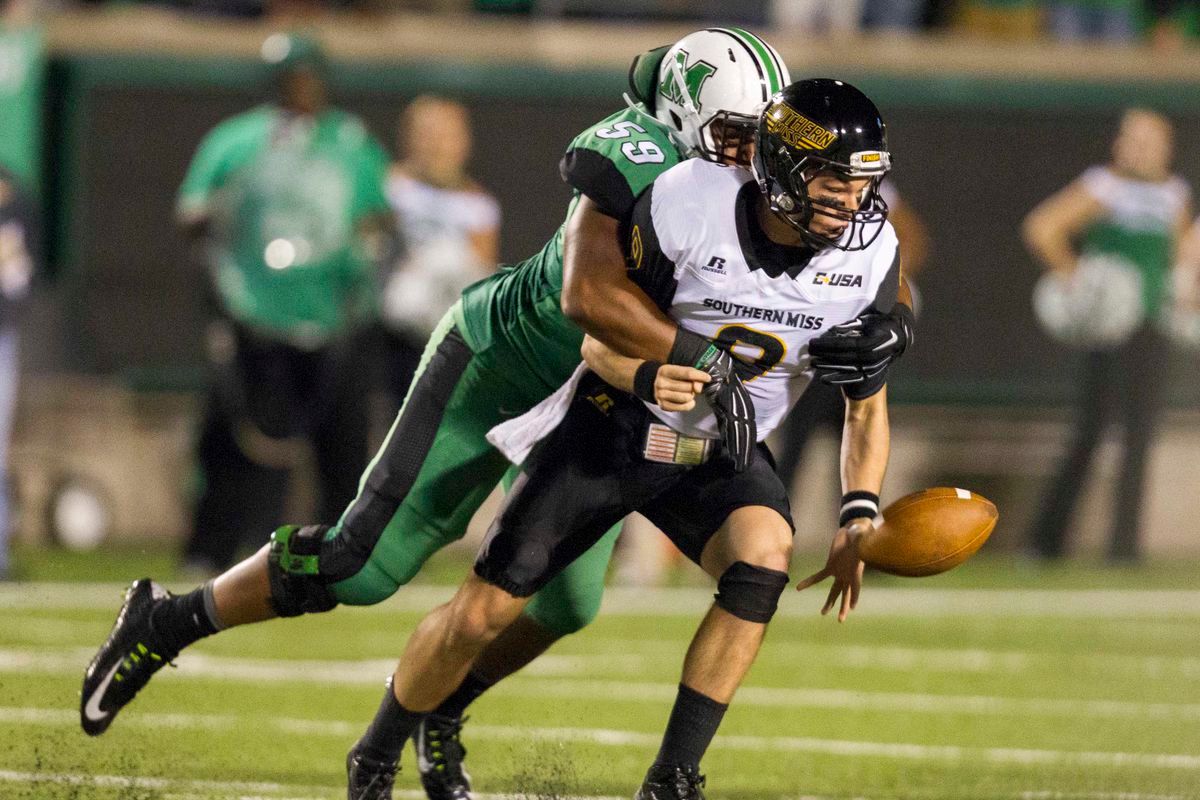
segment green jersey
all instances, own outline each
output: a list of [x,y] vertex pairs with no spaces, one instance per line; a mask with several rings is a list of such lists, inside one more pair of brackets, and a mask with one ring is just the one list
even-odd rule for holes
[[1147,319],[1153,319],[1161,310],[1167,295],[1169,277],[1175,249],[1178,224],[1188,205],[1190,192],[1185,182],[1176,175],[1162,182],[1145,182],[1122,176],[1107,167],[1094,167],[1087,170],[1080,179],[1081,187],[1104,207],[1104,216],[1088,228],[1082,238],[1081,255],[1100,254],[1117,257],[1136,268],[1142,279],[1144,311]]
[[[561,311],[560,302],[563,280],[563,234],[565,223],[539,253],[517,265],[505,266],[498,273],[465,289],[456,322],[469,347],[481,356],[515,364],[538,383],[534,389],[539,398],[557,389],[578,365],[583,334]],[[664,126],[644,111],[628,108],[610,116],[578,135],[570,144],[559,166],[563,178],[576,192],[566,214],[569,220],[582,194],[588,197],[606,214],[620,220],[626,219],[637,197],[661,174],[687,157]]]
[[205,137],[193,159],[179,193],[178,206],[183,218],[207,217],[211,223],[211,261],[219,294],[228,312],[238,320],[286,340],[314,346],[328,340],[371,307],[373,277],[369,261],[359,250],[358,224],[366,217],[390,212],[383,188],[388,162],[385,150],[355,117],[331,108],[314,118],[295,115],[273,106],[262,106],[222,122]]

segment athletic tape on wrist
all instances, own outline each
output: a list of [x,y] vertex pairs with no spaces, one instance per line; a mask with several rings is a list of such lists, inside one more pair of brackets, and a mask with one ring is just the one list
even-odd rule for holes
[[657,361],[644,361],[636,370],[633,382],[633,392],[638,398],[650,403],[656,403],[654,387],[657,375],[662,363]]
[[879,513],[879,498],[877,494],[865,491],[852,491],[843,495],[839,519],[839,527],[843,527],[853,520],[859,518],[874,519]]

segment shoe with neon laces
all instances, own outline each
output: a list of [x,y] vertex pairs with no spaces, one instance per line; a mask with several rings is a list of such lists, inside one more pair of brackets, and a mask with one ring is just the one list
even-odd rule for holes
[[461,731],[467,717],[456,718],[429,713],[422,721],[413,735],[413,741],[417,756],[418,769],[421,781],[429,800],[471,800],[470,776],[463,767],[466,751],[461,741]]
[[88,667],[83,680],[80,706],[82,727],[88,735],[97,736],[106,731],[118,712],[132,700],[153,674],[175,658],[177,651],[164,648],[151,623],[151,611],[171,597],[164,588],[146,578],[134,582],[126,592],[124,601],[109,636]]
[[348,800],[392,800],[392,792],[396,774],[399,769],[398,763],[387,763],[375,760],[361,752],[357,743],[347,756]]
[[692,767],[679,765],[661,764],[654,764],[650,769],[642,786],[635,796],[634,800],[706,800],[701,790],[705,783],[705,777]]

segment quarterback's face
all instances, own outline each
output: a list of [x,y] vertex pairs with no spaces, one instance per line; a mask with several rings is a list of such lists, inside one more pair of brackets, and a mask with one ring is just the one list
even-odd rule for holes
[[808,182],[807,190],[814,207],[814,214],[808,225],[809,232],[832,239],[838,239],[850,223],[854,212],[862,205],[871,182],[871,178],[852,178],[833,172],[820,172]]

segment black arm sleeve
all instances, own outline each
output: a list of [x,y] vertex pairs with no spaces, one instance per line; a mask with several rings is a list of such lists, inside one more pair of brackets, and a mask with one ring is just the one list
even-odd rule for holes
[[676,291],[675,264],[662,251],[651,213],[654,185],[652,184],[636,201],[629,216],[620,228],[620,236],[626,259],[628,275],[632,282],[644,291],[659,308],[665,312],[670,308]]
[[901,271],[901,266],[899,249],[897,248],[891,265],[877,292],[876,296],[864,313],[877,313],[886,314],[891,312],[896,303],[900,285]]
[[618,220],[626,219],[636,200],[627,181],[612,161],[594,150],[582,148],[569,150],[560,161],[560,173],[563,180],[595,203],[601,212]]

